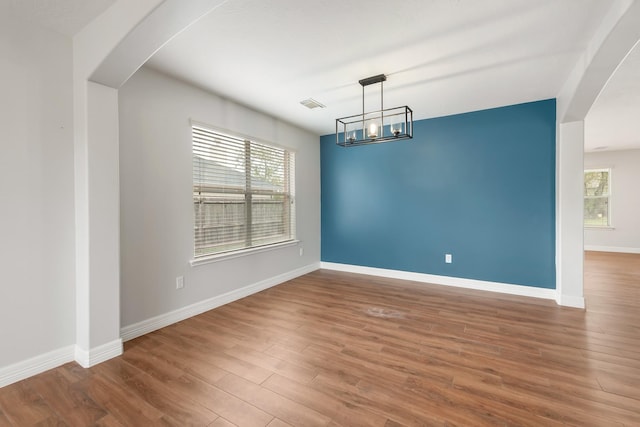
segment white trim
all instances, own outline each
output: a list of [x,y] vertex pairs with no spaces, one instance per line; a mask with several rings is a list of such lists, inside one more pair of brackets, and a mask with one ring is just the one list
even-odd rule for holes
[[478,280],[428,274],[385,269],[353,265],[324,262],[321,262],[321,268],[326,269],[398,279],[414,281],[432,284],[456,287],[523,296],[556,300],[557,293],[555,289],[550,289]]
[[74,360],[74,345],[61,348],[8,366],[0,368],[0,388],[57,367]]
[[125,342],[156,330],[205,312],[253,294],[316,270],[320,268],[320,263],[316,262],[289,272],[263,280],[254,284],[213,297],[196,303],[122,328],[121,331],[121,337]]
[[621,253],[640,254],[640,248],[622,247],[611,247],[607,246],[589,245],[585,245],[583,250],[589,251],[610,252]]
[[590,225],[588,226],[584,226],[585,231],[598,230],[611,231],[615,230],[615,227],[611,226],[600,226]]
[[88,368],[120,355],[123,353],[123,343],[121,338],[97,347],[93,348],[88,351],[77,346],[75,346],[75,361],[83,367]]
[[301,242],[298,240],[291,240],[289,241],[281,242],[267,245],[249,248],[223,253],[200,257],[190,260],[189,262],[192,267],[221,261],[251,255],[262,252],[285,248],[291,246],[297,245]]
[[585,298],[571,295],[566,295],[558,294],[556,301],[557,304],[565,307],[569,307],[583,309],[585,308]]

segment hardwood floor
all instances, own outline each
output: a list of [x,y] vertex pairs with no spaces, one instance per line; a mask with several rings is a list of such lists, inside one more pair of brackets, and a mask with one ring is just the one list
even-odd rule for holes
[[0,389],[0,426],[60,425],[85,426],[209,425],[214,426],[416,426],[429,425],[496,426],[640,426],[640,255],[587,253],[585,277],[586,310],[562,308],[549,301],[435,286],[321,270],[126,343],[124,355],[86,370],[72,363]]

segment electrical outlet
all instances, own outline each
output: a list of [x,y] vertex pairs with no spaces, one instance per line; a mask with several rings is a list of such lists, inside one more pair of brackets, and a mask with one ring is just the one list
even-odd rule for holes
[[303,256],[304,254],[304,249],[301,245],[301,247],[299,247],[299,256]]
[[452,254],[445,254],[445,263],[449,263],[448,264],[452,263]]
[[179,276],[177,277],[176,278],[176,289],[183,289],[184,287],[184,278],[183,276]]

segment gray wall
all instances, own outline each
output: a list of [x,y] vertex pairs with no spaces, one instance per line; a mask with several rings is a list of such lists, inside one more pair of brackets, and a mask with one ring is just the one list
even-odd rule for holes
[[[126,327],[182,308],[318,262],[320,257],[320,169],[318,136],[174,79],[147,68],[142,68],[119,90],[120,138],[121,243],[121,326]],[[288,247],[193,267],[189,264],[193,250],[192,160],[190,119],[199,122],[284,146],[296,151],[296,170],[297,236],[304,248],[304,255],[300,257],[298,246]],[[176,276],[184,276],[185,289],[175,290]]]
[[620,151],[594,152],[585,154],[584,165],[585,169],[606,168],[611,168],[611,214],[612,228],[605,229],[585,228],[585,249],[640,253],[640,192],[638,188],[640,184],[640,150],[622,150]]
[[74,200],[73,161],[72,46],[70,38],[38,27],[13,16],[9,7],[2,2],[0,9],[0,266],[3,275],[0,290],[0,368],[75,344]]

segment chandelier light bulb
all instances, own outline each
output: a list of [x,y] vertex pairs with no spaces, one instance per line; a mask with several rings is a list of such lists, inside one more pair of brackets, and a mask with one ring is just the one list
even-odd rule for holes
[[378,127],[376,123],[371,123],[369,127],[369,131],[368,136],[371,138],[376,138],[378,135]]

